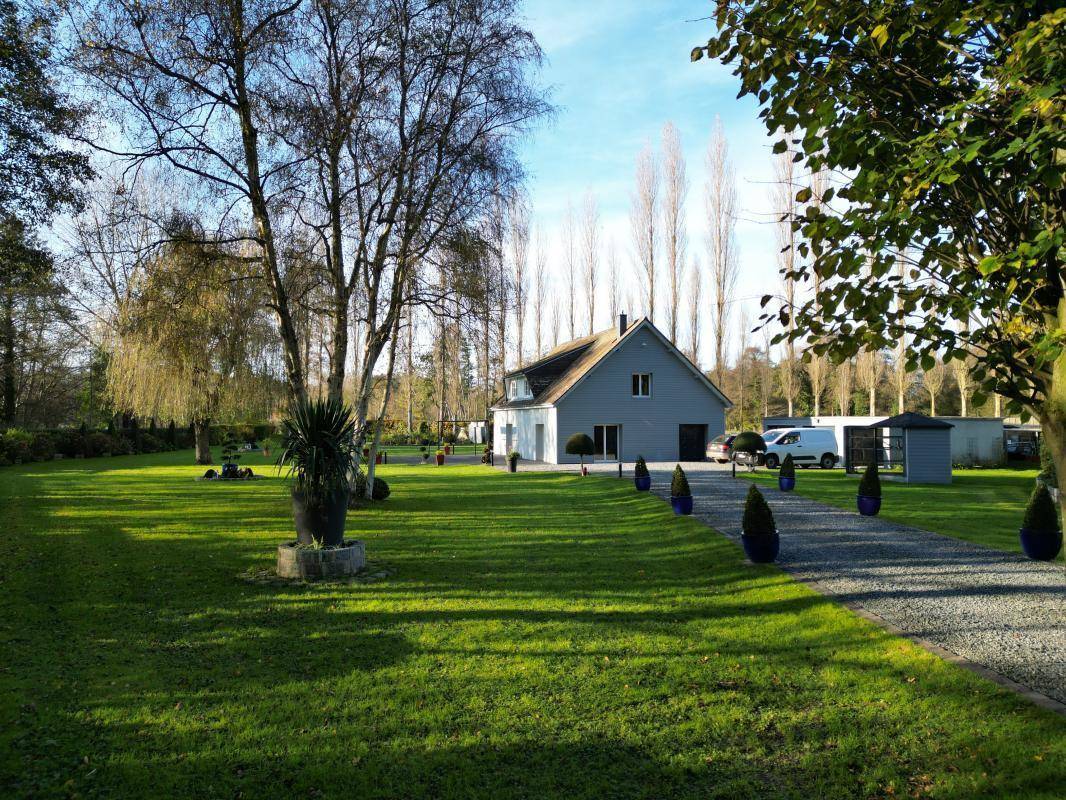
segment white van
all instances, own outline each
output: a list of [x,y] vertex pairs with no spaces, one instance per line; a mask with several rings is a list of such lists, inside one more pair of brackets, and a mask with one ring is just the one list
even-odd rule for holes
[[829,429],[811,428],[786,428],[767,431],[763,436],[767,449],[764,458],[765,466],[772,469],[779,467],[786,455],[791,454],[795,465],[802,467],[817,465],[824,469],[829,469],[835,466],[839,459],[838,449],[834,431]]

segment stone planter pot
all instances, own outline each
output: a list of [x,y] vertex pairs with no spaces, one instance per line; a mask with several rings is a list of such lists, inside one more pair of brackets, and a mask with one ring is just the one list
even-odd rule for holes
[[675,515],[691,515],[693,510],[693,497],[691,496],[671,496],[670,501]]
[[437,466],[442,466],[445,462],[445,454],[439,454],[435,456]]
[[283,578],[312,579],[350,576],[357,573],[364,568],[366,564],[364,543],[360,541],[347,541],[336,547],[324,548],[299,547],[297,542],[289,542],[278,546],[277,557],[277,574]]
[[771,534],[762,534],[754,535],[742,534],[742,544],[746,554],[752,563],[771,563],[776,560],[779,553],[779,534],[775,532]]
[[1022,527],[1019,531],[1020,540],[1024,553],[1030,558],[1035,560],[1048,561],[1055,559],[1061,549],[1063,538],[1062,531],[1037,531]]
[[318,540],[324,547],[335,547],[341,545],[343,541],[348,503],[350,493],[346,491],[338,491],[322,508],[310,508],[306,505],[303,492],[293,490],[292,495],[293,511],[298,544],[309,545]]
[[651,484],[651,477],[650,476],[635,476],[634,481],[635,487],[637,491],[649,491]]
[[874,516],[878,514],[881,506],[881,497],[877,497],[857,495],[857,508],[861,515],[868,516]]
[[785,477],[779,476],[778,479],[779,489],[785,492],[792,491],[795,486],[795,477]]

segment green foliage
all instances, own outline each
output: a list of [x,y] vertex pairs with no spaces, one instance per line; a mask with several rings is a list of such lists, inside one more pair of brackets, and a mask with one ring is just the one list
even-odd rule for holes
[[521,458],[521,454],[516,450],[511,450],[507,455],[508,461],[516,461]]
[[779,473],[779,477],[788,478],[795,478],[795,464],[791,453],[785,455],[785,457],[780,466]]
[[642,455],[638,457],[635,463],[634,472],[634,476],[640,478],[644,478],[649,476],[649,472],[645,460]]
[[570,436],[565,445],[565,453],[571,455],[577,455],[581,456],[581,462],[583,465],[583,457],[594,455],[594,443],[591,437],[584,433],[579,432]]
[[761,435],[752,431],[747,431],[739,433],[730,445],[733,452],[742,452],[751,455],[766,451],[766,443]]
[[770,535],[776,533],[776,528],[772,513],[763,495],[753,483],[747,493],[742,522],[742,530],[745,535]]
[[4,0],[0,4],[0,95],[3,99],[3,112],[0,116],[0,137],[5,145],[0,150],[0,216],[17,216],[25,220],[45,220],[63,206],[76,205],[79,199],[78,184],[92,176],[88,155],[63,146],[76,132],[86,114],[68,103],[56,90],[50,58],[50,32],[45,18],[31,10],[31,5]]
[[[1057,3],[1006,3],[1001,0],[891,0],[874,4],[813,0],[799,5],[781,0],[717,3],[715,36],[692,57],[708,55],[733,66],[743,95],[756,97],[767,131],[781,138],[774,150],[800,163],[802,174],[847,176],[846,183],[815,197],[810,186],[799,187],[794,199],[802,207],[792,220],[799,251],[791,276],[800,283],[821,277],[819,295],[777,315],[793,321],[793,338],[816,341],[815,350],[840,360],[858,352],[894,346],[906,334],[910,341],[908,365],[931,368],[937,356],[972,359],[976,406],[993,390],[1007,398],[1009,410],[1061,416],[1066,335],[1061,278],[1066,231],[1061,215],[1066,159],[1061,158],[1066,97],[1066,10]],[[896,259],[902,253],[904,276],[897,275]]]
[[282,422],[282,451],[277,462],[279,466],[288,466],[288,474],[293,477],[295,489],[303,493],[308,507],[322,507],[335,492],[348,489],[348,475],[356,468],[357,460],[353,442],[355,423],[351,408],[338,401],[326,399],[294,401],[289,417]]
[[691,492],[685,471],[678,463],[673,472],[671,483],[671,497],[691,497]]
[[1052,499],[1047,486],[1041,483],[1037,485],[1031,496],[1025,511],[1022,527],[1038,532],[1057,532],[1060,528],[1059,513],[1055,503]]
[[882,497],[882,488],[878,470],[878,466],[876,462],[871,462],[867,466],[863,475],[859,482],[857,494],[862,496],[871,497]]

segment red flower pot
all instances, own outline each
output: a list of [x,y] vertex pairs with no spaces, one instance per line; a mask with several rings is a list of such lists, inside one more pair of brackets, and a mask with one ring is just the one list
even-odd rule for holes
[[445,455],[451,455],[452,453],[452,447],[449,445],[445,445],[444,449]]
[[445,461],[445,455],[441,454],[436,455],[436,465],[440,466],[444,465]]

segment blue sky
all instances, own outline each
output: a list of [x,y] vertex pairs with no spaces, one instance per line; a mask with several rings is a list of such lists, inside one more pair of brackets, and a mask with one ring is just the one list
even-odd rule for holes
[[[737,296],[756,297],[778,285],[773,228],[767,223],[769,183],[772,176],[771,144],[751,98],[736,99],[738,83],[725,66],[706,60],[690,63],[690,48],[705,41],[713,29],[713,4],[702,0],[684,2],[623,0],[526,0],[526,22],[537,37],[547,57],[540,79],[551,88],[558,111],[556,119],[540,128],[522,150],[530,173],[529,188],[536,224],[541,227],[549,249],[549,271],[560,269],[560,224],[569,198],[578,209],[587,190],[596,195],[604,225],[603,241],[615,240],[622,272],[628,283],[636,280],[628,216],[637,154],[649,139],[657,148],[663,125],[669,120],[678,128],[685,151],[689,181],[687,208],[689,253],[703,260],[706,249],[703,218],[704,153],[716,116],[721,118],[736,169],[741,220],[737,227],[740,271]],[[704,331],[702,361],[707,365],[710,339],[708,330]],[[753,318],[758,312],[757,299],[745,303]],[[607,325],[606,312],[597,321],[599,328]]]

